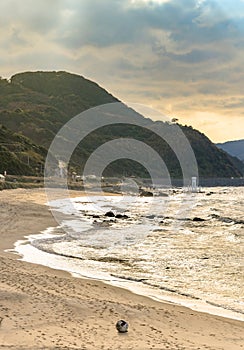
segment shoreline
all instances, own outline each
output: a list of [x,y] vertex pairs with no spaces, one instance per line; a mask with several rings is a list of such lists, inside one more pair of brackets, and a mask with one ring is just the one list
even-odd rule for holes
[[[2,303],[0,310],[0,315],[3,319],[0,328],[0,343],[4,348],[29,349],[43,345],[47,349],[54,349],[55,345],[62,349],[74,349],[78,348],[91,349],[99,348],[110,349],[152,349],[198,349],[242,349],[243,337],[243,323],[239,321],[194,311],[185,307],[163,301],[159,302],[118,287],[114,287],[99,281],[72,277],[69,273],[20,261],[18,256],[3,250],[13,248],[15,242],[31,234],[36,234],[50,226],[56,226],[49,210],[45,205],[45,194],[43,189],[37,190],[18,190],[1,191],[0,196],[2,209],[0,235],[1,235],[0,256],[1,269],[0,292]],[[130,324],[129,333],[122,338],[116,331],[114,325],[119,318],[125,318]]]
[[[26,236],[24,240],[20,240],[14,243],[14,249],[8,249],[7,252],[18,255],[19,259],[17,260],[44,266],[52,269],[69,273],[72,277],[98,281],[109,285],[127,290],[137,295],[143,296],[159,302],[172,304],[189,308],[190,310],[209,314],[210,315],[217,316],[244,322],[243,313],[230,309],[225,308],[221,306],[213,305],[209,302],[200,299],[198,300],[190,297],[185,297],[180,294],[167,292],[165,290],[161,295],[159,290],[155,290],[152,286],[143,284],[139,281],[131,279],[121,278],[114,276],[101,273],[97,275],[94,275],[94,271],[89,269],[76,271],[68,268],[68,263],[69,257],[64,255],[60,256],[55,254],[39,250],[39,249],[28,244],[31,240],[35,236],[41,239],[46,238],[50,238],[54,235],[48,231],[52,231],[53,227],[50,227],[38,234]],[[32,259],[32,255],[36,253],[40,257]],[[48,255],[51,254],[50,260],[52,263],[48,262]],[[65,260],[67,260],[64,265],[61,263]]]

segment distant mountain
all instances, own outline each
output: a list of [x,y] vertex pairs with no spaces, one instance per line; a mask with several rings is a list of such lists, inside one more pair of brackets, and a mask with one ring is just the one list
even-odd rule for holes
[[219,148],[220,148],[231,155],[238,158],[244,162],[244,139],[241,140],[231,141],[230,141],[223,143],[219,143],[215,145]]
[[[92,107],[114,102],[118,102],[118,100],[97,84],[81,76],[64,72],[27,72],[14,75],[9,81],[5,79],[0,79],[0,123],[7,129],[3,129],[6,134],[5,141],[0,141],[5,150],[20,162],[12,167],[0,158],[0,171],[5,170],[6,165],[13,173],[22,171],[30,173],[43,163],[47,150],[51,142],[60,128],[74,116]],[[148,144],[161,155],[172,177],[181,177],[182,173],[178,159],[167,143],[154,133],[145,128],[135,127],[128,124],[108,126],[95,131],[86,137],[76,149],[70,163],[70,169],[81,172],[87,159],[94,150],[105,142],[121,137],[136,139]],[[244,167],[242,162],[220,150],[203,134],[191,127],[178,125],[187,137],[195,153],[198,164],[200,176],[205,177],[242,177]],[[124,158],[109,165],[105,171],[105,175],[110,176],[134,175],[144,177],[149,175],[140,164]],[[135,117],[157,130],[165,127],[174,128],[175,126],[160,122],[154,122],[126,107],[130,116]],[[6,140],[14,143],[23,142],[22,150],[25,144],[30,158],[23,156],[7,144]],[[29,165],[31,160],[33,167]]]

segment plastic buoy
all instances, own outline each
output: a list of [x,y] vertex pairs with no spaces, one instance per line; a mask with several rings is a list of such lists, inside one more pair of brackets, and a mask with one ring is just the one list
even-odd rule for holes
[[119,320],[116,324],[116,328],[119,333],[126,333],[128,330],[128,324],[127,322],[123,320]]

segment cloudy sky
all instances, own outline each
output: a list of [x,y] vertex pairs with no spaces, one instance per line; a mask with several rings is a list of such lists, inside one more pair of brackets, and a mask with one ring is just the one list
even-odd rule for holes
[[[0,0],[0,76],[8,78],[15,73],[28,70],[65,70],[80,74],[99,83],[114,95],[123,101],[144,104],[151,107],[172,118],[177,117],[182,124],[192,125],[208,135],[215,142],[244,138],[244,0],[59,0]],[[154,113],[154,119],[162,118],[161,114]]]

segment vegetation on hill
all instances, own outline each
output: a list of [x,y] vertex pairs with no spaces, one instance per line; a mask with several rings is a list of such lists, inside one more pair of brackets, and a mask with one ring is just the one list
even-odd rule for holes
[[0,80],[0,122],[11,130],[21,133],[30,138],[35,142],[47,148],[59,129],[70,119],[74,116],[90,108],[98,105],[118,101],[114,97],[96,84],[80,76],[64,72],[28,72],[14,75],[9,82],[5,79]]
[[7,129],[7,128],[0,124],[0,173],[4,173],[6,170],[7,174],[24,175],[36,175],[42,172],[44,165],[46,154],[46,150],[42,147],[33,143],[33,142],[24,136],[13,132]]
[[244,168],[243,163],[236,158],[231,156],[223,151],[219,149],[202,133],[190,127],[183,126],[182,129],[186,136],[190,141],[192,147],[194,151],[198,164],[199,172],[202,176],[207,177],[236,177],[243,176],[244,172]]
[[[74,116],[92,107],[108,103],[118,102],[118,100],[97,84],[86,79],[81,76],[64,72],[27,72],[14,75],[9,81],[5,79],[0,79],[0,122],[2,126],[0,132],[2,139],[0,140],[1,150],[0,172],[6,170],[13,173],[20,174],[32,175],[43,167],[45,157],[48,147],[58,131],[64,124]],[[107,141],[121,137],[136,139],[146,143],[158,152],[165,162],[172,177],[181,177],[181,169],[178,159],[167,143],[154,133],[149,130],[129,125],[114,125],[105,127],[95,131],[86,137],[77,148],[72,157],[70,164],[71,169],[81,172],[90,154],[100,145]],[[240,177],[243,173],[242,163],[217,148],[206,136],[190,127],[179,125],[189,140],[196,156],[201,177]],[[104,176],[132,175],[144,177],[149,175],[139,163],[126,159],[111,163],[105,170]],[[155,126],[162,127],[163,123],[147,121]],[[16,143],[20,145],[15,149],[6,143]],[[139,119],[143,117],[138,115]]]

